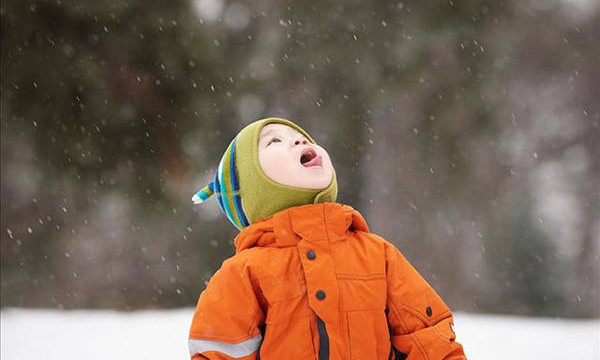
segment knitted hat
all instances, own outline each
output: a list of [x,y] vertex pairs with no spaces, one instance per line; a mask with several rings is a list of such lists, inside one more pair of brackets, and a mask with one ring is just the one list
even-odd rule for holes
[[193,203],[202,203],[216,193],[218,205],[233,224],[240,230],[257,221],[281,211],[294,206],[325,202],[335,202],[337,195],[337,184],[335,170],[330,184],[324,189],[308,189],[290,186],[278,183],[272,180],[265,175],[260,165],[258,154],[258,144],[260,132],[265,125],[272,123],[277,123],[289,126],[306,137],[310,143],[316,144],[314,140],[300,127],[288,120],[277,118],[268,118],[253,122],[240,131],[227,148],[219,164],[214,180],[194,195],[192,199]]

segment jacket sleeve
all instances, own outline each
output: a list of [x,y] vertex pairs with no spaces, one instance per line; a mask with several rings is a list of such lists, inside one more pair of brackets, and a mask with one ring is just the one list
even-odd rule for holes
[[409,263],[395,246],[386,242],[387,309],[393,347],[397,359],[417,360],[466,359],[461,345],[455,341],[455,335],[453,327],[453,319],[451,311],[436,292],[427,282]]
[[264,321],[264,315],[256,295],[247,267],[233,258],[225,261],[220,269],[216,272],[199,298],[190,329],[188,343],[190,354],[193,360],[204,359],[219,360],[240,359],[247,360],[256,359],[257,352],[262,341],[259,325]]

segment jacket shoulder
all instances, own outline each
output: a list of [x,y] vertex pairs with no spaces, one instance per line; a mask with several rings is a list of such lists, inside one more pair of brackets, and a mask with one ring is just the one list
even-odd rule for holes
[[354,231],[355,236],[364,241],[372,242],[373,243],[380,244],[384,246],[390,246],[395,247],[395,245],[386,239],[379,235],[375,233],[362,231]]
[[267,256],[268,248],[254,247],[252,248],[245,249],[239,252],[224,260],[221,267],[228,267],[238,269],[242,269],[261,261],[259,260],[266,256]]

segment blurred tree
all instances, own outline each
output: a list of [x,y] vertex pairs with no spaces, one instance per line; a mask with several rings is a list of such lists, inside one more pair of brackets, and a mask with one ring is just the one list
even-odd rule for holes
[[[187,174],[189,165],[184,159],[180,146],[181,137],[191,131],[201,146],[188,145],[193,161],[202,162],[219,152],[210,145],[225,143],[216,129],[227,129],[228,120],[218,121],[222,97],[216,96],[211,88],[224,81],[223,74],[202,70],[218,68],[219,54],[201,50],[211,48],[209,35],[198,30],[198,20],[188,11],[189,3],[184,1],[155,3],[152,7],[142,2],[85,4],[75,1],[15,1],[2,4],[2,63],[3,145],[18,142],[31,143],[34,155],[28,159],[30,168],[36,169],[36,191],[30,199],[19,199],[18,178],[13,181],[17,189],[5,188],[5,177],[30,174],[3,174],[2,221],[10,231],[9,239],[3,237],[2,266],[19,274],[15,277],[3,276],[2,287],[19,290],[2,293],[3,304],[58,306],[110,306],[127,307],[160,304],[183,305],[194,301],[199,283],[189,279],[209,275],[222,251],[229,251],[225,243],[211,248],[209,241],[190,241],[197,237],[189,232],[201,229],[208,238],[224,236],[212,230],[203,219],[191,221],[194,216],[181,201],[193,191]],[[10,144],[3,152],[3,164],[10,161]],[[105,290],[110,296],[98,298],[91,289]],[[181,295],[181,278],[186,278],[186,296]],[[182,259],[185,245],[196,249]],[[120,217],[112,216],[115,206],[121,206]],[[81,271],[91,278],[76,279]],[[195,274],[182,275],[182,268]],[[14,155],[14,163],[23,160]],[[106,214],[99,213],[104,204]],[[140,278],[155,279],[140,282]]]
[[564,264],[560,259],[556,248],[548,235],[538,229],[539,219],[535,219],[531,204],[533,203],[531,198],[526,195],[520,199],[519,203],[512,216],[511,223],[503,238],[493,244],[487,253],[489,261],[497,286],[493,289],[494,295],[486,299],[485,310],[490,311],[504,311],[508,310],[512,313],[524,315],[534,314],[541,315],[551,315],[563,312],[565,303],[564,288]]

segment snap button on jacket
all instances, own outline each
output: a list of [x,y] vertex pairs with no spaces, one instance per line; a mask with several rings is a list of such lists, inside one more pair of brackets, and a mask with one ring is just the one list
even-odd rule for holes
[[289,208],[245,228],[235,239],[236,254],[224,262],[200,296],[194,315],[189,335],[190,356],[194,359],[260,359],[264,360],[337,359],[383,360],[394,359],[465,359],[462,346],[455,341],[452,315],[446,304],[391,243],[370,232],[364,218],[351,207],[335,203],[322,203]]

